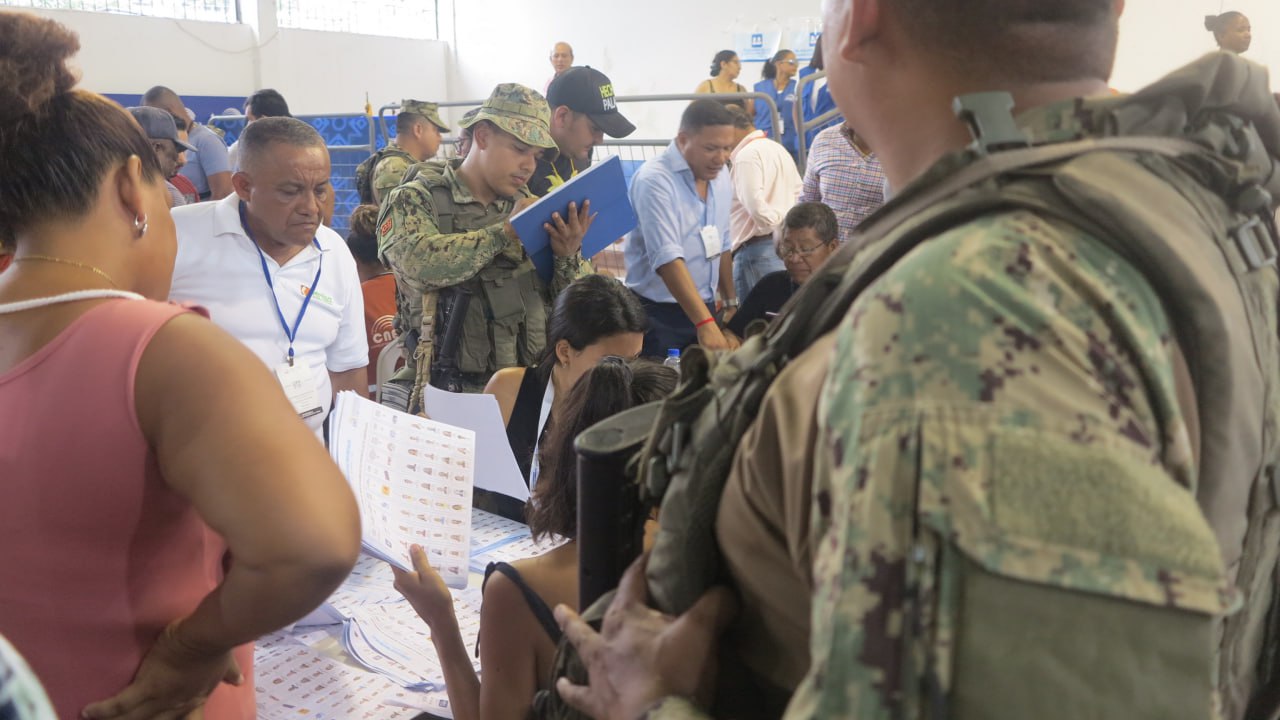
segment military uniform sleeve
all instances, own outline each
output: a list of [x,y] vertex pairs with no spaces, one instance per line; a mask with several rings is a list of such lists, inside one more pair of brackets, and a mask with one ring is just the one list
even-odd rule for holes
[[1176,400],[1168,320],[1152,289],[1136,270],[1099,242],[1023,212],[979,220],[919,246],[861,295],[839,328],[832,364],[819,407],[819,448],[813,490],[814,577],[810,669],[787,710],[791,718],[857,717],[861,720],[934,716],[1002,718],[1211,718],[1214,624],[1230,598],[1217,544],[1194,499],[1195,477],[1189,434]]
[[411,164],[403,157],[393,155],[384,158],[378,163],[373,172],[372,183],[375,202],[380,202],[389,196],[390,192],[400,184]]
[[556,296],[574,281],[593,272],[592,266],[578,253],[565,257],[555,257],[552,280],[548,289],[550,294],[549,301],[553,301]]
[[457,285],[475,276],[498,255],[504,252],[523,253],[517,241],[510,241],[504,231],[502,222],[475,231],[447,234],[440,233],[436,212],[429,195],[411,183],[391,191],[380,212],[378,232],[379,254],[397,273],[397,283],[403,283],[409,291],[423,293]]

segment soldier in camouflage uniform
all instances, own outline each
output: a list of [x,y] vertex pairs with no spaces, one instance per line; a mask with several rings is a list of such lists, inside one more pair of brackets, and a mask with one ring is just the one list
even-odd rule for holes
[[[1052,216],[1019,210],[987,212],[923,242],[861,291],[836,329],[788,364],[771,386],[749,432],[741,438],[718,510],[716,536],[738,596],[717,588],[677,620],[650,609],[643,567],[628,570],[599,635],[563,607],[556,612],[591,673],[589,688],[560,681],[558,691],[571,704],[597,718],[700,718],[717,633],[728,630],[720,660],[735,659],[757,673],[750,681],[780,689],[784,706],[734,715],[803,718],[1243,718],[1245,703],[1220,697],[1216,633],[1233,604],[1232,578],[1242,549],[1217,537],[1196,494],[1220,478],[1201,476],[1200,425],[1172,318],[1148,276],[1097,237]],[[958,166],[941,160],[970,139],[949,100],[977,88],[1009,87],[1020,111],[1019,126],[1036,143],[1087,137],[1075,99],[1107,94],[1120,4],[1109,0],[937,2],[831,0],[824,25],[830,87],[841,108],[880,156],[902,203]],[[1224,659],[1228,670],[1248,677],[1257,657]],[[1260,590],[1274,594],[1275,578],[1263,576]],[[1243,537],[1243,512],[1232,523]],[[853,265],[882,249],[873,245]]]
[[441,133],[450,131],[449,126],[440,118],[438,104],[409,99],[404,99],[396,119],[396,138],[393,144],[400,152],[386,152],[373,168],[371,175],[373,202],[380,204],[403,179],[410,166],[427,160],[435,156],[441,143]]
[[[481,392],[493,372],[506,367],[531,365],[544,348],[547,311],[556,293],[591,269],[580,255],[581,240],[590,223],[589,210],[570,207],[569,218],[557,218],[555,226],[547,226],[555,256],[553,276],[547,284],[539,276],[507,218],[532,202],[525,185],[542,150],[556,147],[548,128],[549,108],[539,93],[518,84],[502,84],[464,125],[473,133],[474,147],[464,160],[433,160],[414,167],[408,180],[389,193],[379,217],[379,253],[393,270],[397,280],[398,328],[407,333],[411,357],[402,377],[414,379],[413,407],[425,382],[452,390]],[[458,314],[453,345],[444,347],[445,334],[454,313]]]

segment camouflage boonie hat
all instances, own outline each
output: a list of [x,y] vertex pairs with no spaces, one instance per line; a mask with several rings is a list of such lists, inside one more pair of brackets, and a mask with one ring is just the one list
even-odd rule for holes
[[451,128],[440,118],[438,105],[434,103],[408,99],[403,99],[400,105],[400,112],[405,113],[411,113],[423,116],[442,131],[451,131]]
[[526,144],[542,148],[555,148],[556,144],[550,133],[550,109],[544,97],[530,88],[514,83],[505,83],[497,86],[483,105],[472,114],[468,113],[459,123],[461,127],[467,128],[482,120],[488,120]]

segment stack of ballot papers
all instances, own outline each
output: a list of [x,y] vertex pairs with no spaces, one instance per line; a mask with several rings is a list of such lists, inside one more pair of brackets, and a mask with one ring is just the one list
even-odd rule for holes
[[[378,679],[378,683],[365,679],[360,697],[367,702],[385,702],[376,698],[388,696],[386,703],[424,710],[439,716],[450,716],[443,672],[431,641],[430,629],[394,587],[394,575],[385,560],[363,553],[348,578],[317,611],[290,633],[276,633],[258,645],[256,662],[261,670],[265,661],[274,667],[284,658],[293,663],[310,662],[334,672],[333,678],[344,687],[352,684],[351,673]],[[490,562],[510,562],[542,554],[565,542],[563,538],[553,537],[534,542],[526,525],[474,508],[470,512],[469,571],[481,573]],[[325,694],[304,704],[301,696],[279,693],[287,687],[270,694],[259,693],[259,716],[267,720],[279,717],[360,717],[364,715],[343,715],[344,708],[324,705]],[[481,587],[453,590],[455,612],[463,639],[472,644],[479,634]],[[307,712],[287,716],[263,704],[281,702]],[[315,649],[327,646],[346,659],[346,664],[321,654]],[[480,673],[479,659],[472,654],[473,667]],[[375,717],[400,717],[380,711]]]

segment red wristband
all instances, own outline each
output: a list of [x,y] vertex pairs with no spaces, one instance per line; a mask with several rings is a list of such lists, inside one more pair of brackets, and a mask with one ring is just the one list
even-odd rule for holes
[[704,326],[711,323],[715,322],[714,316],[711,316],[695,324],[695,329],[699,329]]

